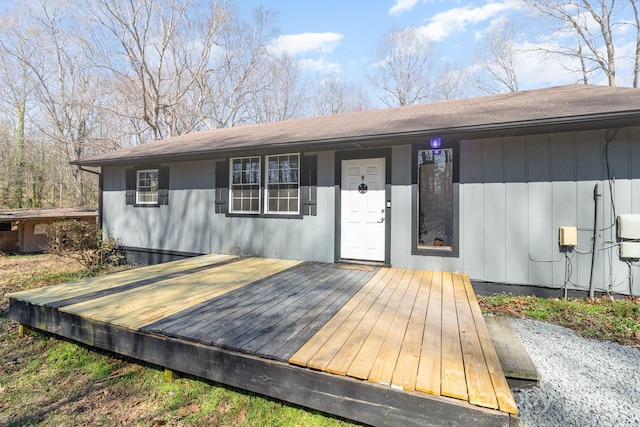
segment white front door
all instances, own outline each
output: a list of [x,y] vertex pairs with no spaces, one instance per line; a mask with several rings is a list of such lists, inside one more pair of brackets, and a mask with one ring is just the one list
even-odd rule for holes
[[342,160],[341,199],[341,247],[340,258],[347,259],[377,261],[385,261],[385,214],[386,210],[385,183],[385,159],[381,158],[367,159]]

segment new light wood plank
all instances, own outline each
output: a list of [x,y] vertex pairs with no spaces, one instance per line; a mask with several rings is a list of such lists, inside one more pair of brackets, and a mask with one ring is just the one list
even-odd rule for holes
[[297,265],[300,261],[268,260],[257,258],[249,258],[236,263],[224,265],[217,268],[158,282],[120,293],[65,307],[60,310],[92,319],[111,323],[130,328],[136,329],[206,300],[238,288],[254,281]]
[[473,317],[487,365],[493,384],[500,411],[506,412],[512,414],[518,414],[518,410],[514,399],[502,369],[490,335],[483,318],[481,310],[467,274],[462,276],[470,304]]
[[469,398],[469,402],[476,405],[494,409],[498,409],[498,403],[482,349],[468,299],[462,276],[459,274],[454,274],[454,288],[456,307],[463,357],[466,380]]
[[392,385],[407,390],[415,390],[423,338],[431,288],[431,283],[433,276],[433,272],[429,271],[424,271],[420,276],[420,285],[411,314],[404,339],[392,379]]
[[229,255],[210,254],[202,256],[160,264],[127,270],[95,278],[87,278],[72,282],[8,294],[7,296],[15,299],[28,301],[33,304],[44,305],[60,300],[80,296],[107,289],[111,289],[134,282],[162,276],[229,260],[237,257]]
[[376,322],[383,311],[387,303],[398,283],[397,278],[402,275],[402,270],[396,270],[387,282],[381,282],[380,285],[382,292],[375,297],[371,304],[363,304],[355,309],[350,316],[341,327],[341,333],[334,335],[331,340],[333,344],[341,343],[337,350],[326,345],[322,352],[312,361],[317,364],[329,360],[324,369],[328,372],[341,375],[346,375],[348,370],[363,344],[369,335]]
[[[314,369],[322,370],[326,371],[328,366],[344,346],[348,344],[354,331],[359,331],[363,328],[360,322],[366,317],[377,317],[384,308],[384,302],[379,302],[388,300],[390,294],[395,287],[397,283],[393,278],[385,285],[379,283],[379,288],[383,288],[381,293],[369,293],[363,303],[353,309],[348,316],[332,336],[330,340],[319,350],[309,362],[308,366]],[[364,327],[365,333],[371,329]],[[398,269],[396,273],[402,274]],[[354,359],[350,358],[349,362]]]
[[395,273],[395,269],[391,269],[383,268],[348,301],[326,324],[289,359],[289,363],[306,367],[308,363],[332,336],[349,316],[353,310],[357,308],[367,297],[371,293],[380,293],[384,287],[379,285],[381,281],[389,282],[385,278],[390,277]]
[[433,273],[423,338],[417,378],[415,390],[436,395],[441,395],[442,335],[442,272]]
[[459,329],[456,308],[452,273],[443,273],[442,338],[442,374],[441,395],[460,399],[464,400],[468,400],[468,395],[466,383]]
[[371,328],[367,325],[366,329],[370,330],[367,338],[358,352],[347,372],[347,375],[357,378],[366,379],[373,382],[378,382],[370,377],[371,371],[384,341],[388,335],[391,324],[401,302],[406,292],[412,276],[411,272],[402,269],[399,273],[402,275],[397,286],[393,291],[385,307],[382,307],[382,312],[378,317],[375,325]]
[[371,370],[369,377],[370,381],[382,384],[391,384],[393,376],[398,360],[399,354],[406,336],[410,317],[414,307],[421,282],[422,276],[422,271],[410,271],[405,275],[411,275],[409,285],[391,323],[389,330]]

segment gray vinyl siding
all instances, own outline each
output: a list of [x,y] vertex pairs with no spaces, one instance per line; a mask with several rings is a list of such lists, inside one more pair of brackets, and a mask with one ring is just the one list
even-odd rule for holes
[[[610,246],[616,242],[616,229],[604,157],[606,131],[587,131],[571,133],[461,141],[458,157],[460,164],[459,194],[460,257],[455,259],[409,255],[394,253],[391,263],[399,267],[465,271],[472,279],[493,282],[562,287],[565,281],[565,261],[557,244],[559,226],[576,226],[578,230],[578,250],[569,255],[572,261],[571,289],[588,289],[591,272],[591,251],[594,223],[594,186],[598,184],[601,195],[598,211],[599,248]],[[610,144],[609,157],[612,174],[616,215],[627,213],[640,214],[640,128],[621,129]],[[596,290],[628,293],[628,267],[618,256],[617,247],[596,251],[593,279]],[[397,234],[395,230],[408,220],[408,214],[395,219],[392,236],[406,238],[404,230]],[[394,206],[406,201],[408,192],[403,187],[394,192]],[[640,269],[634,268],[635,293],[640,293]],[[410,238],[402,242],[393,242],[395,250],[410,247]],[[395,158],[395,164],[403,163]]]
[[335,196],[333,184],[333,152],[318,153],[318,166],[317,215],[300,218],[267,218],[251,216],[229,216],[215,213],[215,160],[164,164],[170,168],[169,201],[168,206],[148,207],[136,207],[125,204],[125,167],[104,167],[103,210],[103,228],[113,236],[120,239],[124,246],[147,249],[194,253],[228,253],[288,259],[302,259],[329,262],[333,262]]
[[[565,281],[565,262],[557,242],[559,226],[576,226],[578,230],[578,250],[570,254],[572,269],[570,289],[588,289],[591,273],[591,249],[594,221],[594,185],[598,184],[602,196],[599,201],[597,230],[600,247],[611,246],[616,240],[615,216],[613,212],[611,187],[617,215],[627,213],[640,214],[640,128],[620,129],[609,146],[609,158],[613,180],[610,188],[604,159],[607,131],[593,131],[460,141],[455,160],[459,166],[459,179],[454,185],[454,197],[458,206],[458,256],[441,257],[412,254],[412,212],[417,186],[412,183],[413,153],[411,145],[391,145],[390,263],[393,267],[465,272],[474,280],[513,284],[525,284],[561,287]],[[335,184],[335,151],[316,152],[318,164],[317,215],[300,218],[274,218],[247,216],[230,216],[214,213],[216,160],[163,164],[170,167],[169,205],[156,207],[136,207],[125,204],[125,167],[104,167],[103,217],[104,229],[122,240],[124,246],[191,253],[230,253],[278,258],[333,262],[339,255],[334,252],[340,235],[335,225],[337,188]],[[596,252],[593,280],[596,289],[628,293],[627,264],[619,259],[617,247]],[[634,268],[635,293],[640,293],[640,268]]]

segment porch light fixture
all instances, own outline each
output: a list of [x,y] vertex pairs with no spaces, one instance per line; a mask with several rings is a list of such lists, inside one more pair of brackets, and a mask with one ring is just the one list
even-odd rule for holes
[[442,137],[440,136],[433,136],[435,137],[430,137],[430,147],[433,149],[437,149],[441,147],[442,139]]

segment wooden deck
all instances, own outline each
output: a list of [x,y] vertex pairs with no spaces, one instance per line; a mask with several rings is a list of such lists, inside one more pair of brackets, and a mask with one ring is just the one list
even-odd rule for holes
[[226,256],[208,255],[10,295],[10,318],[26,325],[144,361],[374,425],[508,425],[517,422],[517,409],[468,278],[463,274]]

